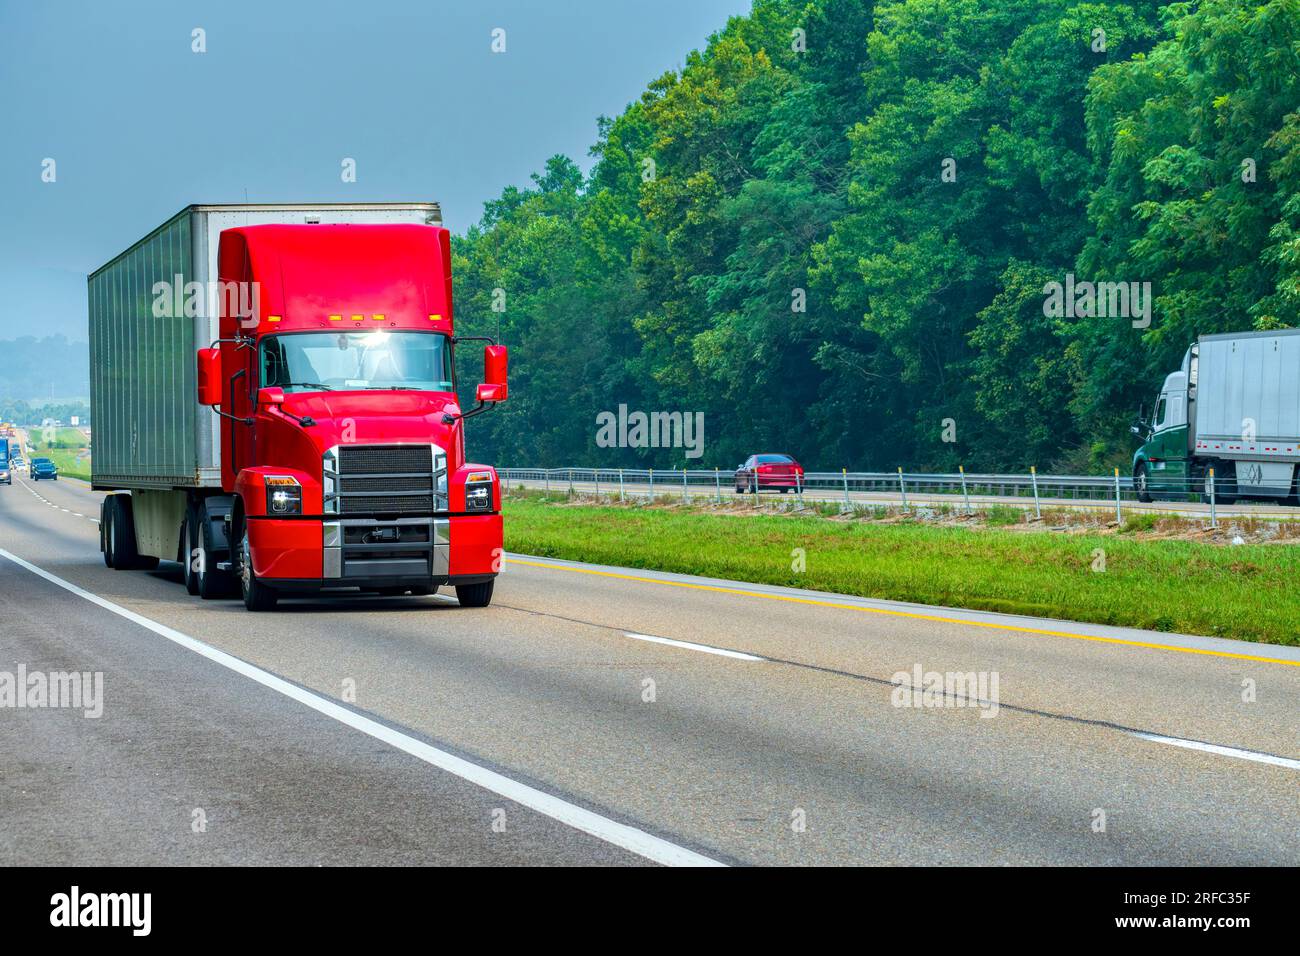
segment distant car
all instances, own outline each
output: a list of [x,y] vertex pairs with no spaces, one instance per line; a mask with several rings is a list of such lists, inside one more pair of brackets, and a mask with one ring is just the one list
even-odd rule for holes
[[12,472],[9,465],[4,463],[0,463],[0,483],[3,483],[7,485],[12,485]]
[[804,481],[804,469],[791,455],[767,453],[753,455],[738,467],[735,473],[735,493],[740,494],[771,489],[784,493],[801,488]]
[[18,471],[22,471],[26,469],[26,462],[24,458],[20,457],[15,457],[12,461],[13,470]]
[[54,463],[48,458],[33,458],[31,465],[31,476],[33,481],[47,479],[58,480],[58,470]]

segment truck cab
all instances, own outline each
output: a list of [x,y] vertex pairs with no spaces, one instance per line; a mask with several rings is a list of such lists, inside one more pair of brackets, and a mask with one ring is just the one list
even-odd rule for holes
[[1139,500],[1150,501],[1154,495],[1186,494],[1193,478],[1190,445],[1188,386],[1188,371],[1181,370],[1168,375],[1154,401],[1149,419],[1139,412],[1139,420],[1131,430],[1144,441],[1133,457],[1133,481]]
[[285,592],[353,587],[385,593],[425,593],[449,583],[464,605],[487,605],[501,561],[502,535],[500,492],[495,469],[466,459],[464,419],[506,398],[506,349],[489,343],[484,356],[489,381],[477,388],[478,407],[467,414],[457,405],[448,231],[420,225],[260,225],[223,231],[218,259],[223,290],[219,343],[198,353],[198,399],[221,415],[221,495],[203,500],[194,545],[216,551],[220,567],[233,573],[249,608],[270,607]]
[[[435,203],[189,206],[87,278],[97,443],[92,486],[106,492],[101,508],[101,550],[108,568],[154,569],[160,561],[180,561],[187,590],[206,599],[240,594],[249,610],[270,610],[282,596],[307,593],[425,595],[450,585],[463,607],[488,605],[503,553],[501,497],[495,468],[469,460],[464,421],[507,398],[507,350],[488,338],[457,336],[453,323],[450,237]],[[484,343],[484,378],[471,409],[460,408],[455,357],[473,342]]]

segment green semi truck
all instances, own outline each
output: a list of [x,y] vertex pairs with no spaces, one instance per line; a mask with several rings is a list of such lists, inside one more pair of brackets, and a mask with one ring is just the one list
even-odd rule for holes
[[1133,484],[1139,500],[1182,498],[1195,492],[1208,497],[1212,488],[1219,502],[1230,503],[1239,498],[1296,501],[1296,465],[1300,463],[1300,329],[1201,336],[1186,352],[1181,369],[1168,375],[1148,417],[1143,409],[1131,430],[1144,442],[1133,457]]

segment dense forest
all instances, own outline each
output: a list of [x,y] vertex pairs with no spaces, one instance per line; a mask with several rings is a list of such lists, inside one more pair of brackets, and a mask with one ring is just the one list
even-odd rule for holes
[[[509,187],[455,243],[457,318],[461,334],[497,334],[511,349],[511,400],[469,424],[476,459],[507,465],[732,466],[753,451],[790,451],[811,468],[1047,469],[1085,471],[1127,462],[1133,446],[1127,425],[1199,333],[1300,326],[1300,0],[1214,0],[1176,4],[1026,0],[759,0],[615,118],[600,118],[590,175],[562,155],[548,160],[529,188]],[[682,449],[597,447],[597,415],[619,408],[705,413],[705,455],[687,462]],[[1122,283],[1132,302],[1093,300],[1088,283]],[[1065,308],[1049,306],[1050,282],[1066,286]]]

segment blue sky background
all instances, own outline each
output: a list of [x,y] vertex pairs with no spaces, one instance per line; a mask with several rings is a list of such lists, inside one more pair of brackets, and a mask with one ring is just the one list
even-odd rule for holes
[[[187,204],[235,202],[431,200],[441,201],[447,226],[459,233],[480,217],[482,204],[510,184],[525,185],[550,155],[564,152],[588,170],[598,115],[617,115],[656,76],[679,65],[732,15],[748,11],[750,0],[614,0],[286,2],[282,0],[203,2],[80,2],[0,0],[0,290],[0,339],[55,334],[85,339],[85,275]],[[357,159],[357,183],[340,182],[342,158]],[[206,29],[207,53],[191,53],[191,30]],[[506,29],[507,53],[491,53],[491,30]],[[57,161],[57,183],[40,181],[43,158]]]

